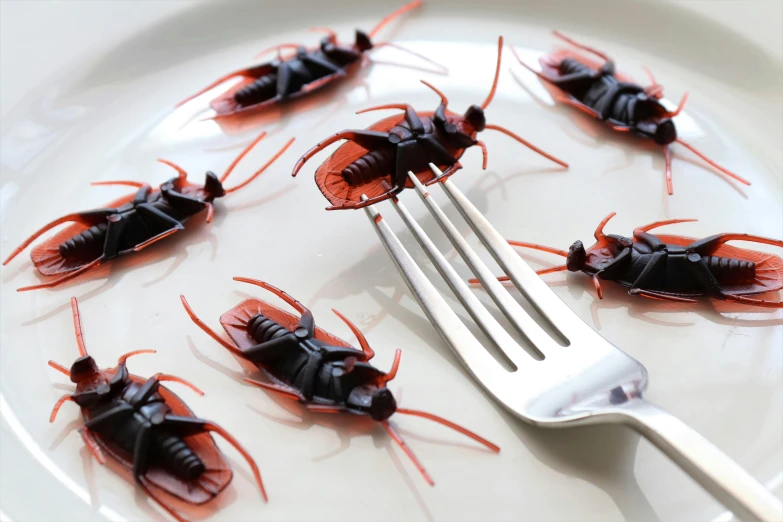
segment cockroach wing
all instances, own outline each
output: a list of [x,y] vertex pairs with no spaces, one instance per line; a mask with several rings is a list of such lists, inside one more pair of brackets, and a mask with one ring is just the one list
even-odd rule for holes
[[[723,284],[722,288],[725,293],[736,295],[747,295],[778,291],[783,289],[783,258],[773,254],[741,248],[732,245],[722,244],[709,255],[748,261],[755,263],[756,271],[756,278],[752,283],[730,284]],[[656,235],[664,243],[681,246],[688,246],[697,239],[687,237],[671,235]]]
[[[296,329],[300,319],[294,315],[258,299],[248,299],[225,313],[220,318],[220,323],[240,350],[245,350],[257,344],[247,332],[248,321],[257,314],[262,314],[292,332]],[[316,327],[315,332],[315,338],[329,345],[356,349],[345,341],[331,334],[320,328]],[[357,357],[364,357],[364,353],[357,349]]]
[[[191,504],[198,505],[206,503],[215,497],[228,486],[234,476],[229,464],[208,431],[182,438],[205,465],[205,472],[198,478],[191,481],[185,481],[172,475],[161,468],[151,466],[144,475],[148,480],[152,489],[173,496]],[[105,454],[132,472],[133,465],[132,456],[105,440],[98,432],[92,432]],[[194,414],[177,395],[162,385],[158,389],[158,393],[162,396],[173,415],[196,418]],[[147,380],[135,375],[130,375],[131,379],[140,385]],[[107,369],[107,374],[113,371]]]
[[[344,169],[370,151],[350,141],[340,146],[316,171],[315,177],[316,183],[324,196],[334,206],[352,205],[361,202],[361,195],[365,194],[369,198],[378,197],[388,192],[391,185],[392,172],[388,170],[377,175],[374,179],[352,186],[348,185],[341,173]],[[394,127],[404,122],[404,114],[398,114],[381,120],[367,129],[372,131],[387,132]],[[426,183],[435,178],[429,167],[425,166],[415,173],[422,183]],[[426,126],[433,115],[432,111],[417,113]],[[464,148],[451,151],[458,160],[464,152]],[[413,188],[412,181],[406,180],[406,188]],[[443,171],[448,169],[449,165],[436,165]]]
[[[62,243],[89,229],[89,226],[79,223],[74,223],[66,227],[50,238],[34,247],[31,252],[31,258],[36,268],[42,275],[49,276],[71,272],[80,268],[100,257],[103,244],[95,244],[96,248],[88,251],[84,255],[77,258],[66,259],[60,254],[59,247]],[[135,193],[131,193],[107,204],[104,208],[116,208],[126,204],[133,200]]]

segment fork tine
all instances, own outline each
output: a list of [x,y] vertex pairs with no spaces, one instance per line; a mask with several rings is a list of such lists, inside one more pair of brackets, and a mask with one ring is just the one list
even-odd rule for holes
[[[479,257],[430,195],[426,188],[418,179],[413,172],[409,172],[409,177],[412,181],[417,192],[436,221],[447,236],[460,255],[482,284],[500,309],[517,329],[531,344],[539,354],[546,353],[557,345],[533,318],[529,316],[514,298],[508,292]],[[461,285],[469,291],[464,281],[460,280]]]
[[494,342],[518,368],[532,362],[527,354],[520,353],[520,346],[492,316],[450,264],[403,205],[395,197],[392,201],[398,213],[440,274],[482,331]]
[[504,374],[510,375],[486,350],[459,318],[417,265],[378,211],[372,205],[363,208],[383,244],[412,293],[440,335],[457,354],[461,360],[480,382],[493,393],[492,385],[501,382]]
[[[527,300],[551,326],[571,343],[574,339],[606,342],[603,338],[593,330],[573,312],[519,256],[502,236],[447,177],[440,183],[449,198],[492,256]],[[438,176],[442,176],[440,169],[431,162],[430,167]]]

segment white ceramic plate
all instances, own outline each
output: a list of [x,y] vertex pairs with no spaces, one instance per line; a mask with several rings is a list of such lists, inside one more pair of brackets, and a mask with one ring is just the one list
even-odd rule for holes
[[[588,241],[597,222],[612,209],[619,213],[607,230],[624,234],[641,224],[675,216],[701,219],[669,230],[697,237],[730,230],[783,238],[781,63],[721,26],[683,10],[656,3],[579,2],[519,3],[431,3],[384,34],[450,67],[447,78],[380,63],[365,73],[366,90],[356,82],[342,86],[309,113],[296,106],[287,117],[264,125],[270,134],[234,174],[239,181],[294,135],[295,147],[253,185],[219,203],[215,221],[150,249],[140,261],[116,260],[109,271],[51,291],[17,294],[13,288],[38,282],[26,253],[2,270],[0,518],[20,521],[159,519],[163,516],[129,481],[91,460],[74,428],[80,424],[75,407],[67,405],[54,425],[47,422],[51,406],[70,386],[46,361],[68,364],[77,356],[67,298],[79,297],[88,348],[104,366],[131,349],[156,348],[159,354],[131,359],[130,371],[145,377],[159,370],[192,380],[207,392],[203,399],[175,384],[171,386],[200,416],[219,422],[247,446],[260,465],[271,500],[262,502],[240,457],[223,443],[237,473],[230,489],[208,510],[193,516],[218,520],[686,520],[727,519],[723,509],[653,447],[619,426],[549,432],[529,427],[495,405],[468,376],[420,312],[361,212],[323,212],[326,203],[312,182],[316,159],[293,181],[288,174],[297,156],[331,132],[367,126],[382,114],[354,115],[360,107],[406,101],[431,111],[438,99],[417,81],[425,76],[449,95],[452,108],[460,111],[486,96],[494,66],[496,37],[501,33],[529,59],[554,48],[553,27],[611,53],[621,69],[643,79],[642,65],[650,66],[675,102],[686,89],[692,97],[678,123],[681,134],[720,162],[752,180],[752,187],[738,187],[677,150],[674,166],[675,196],[665,194],[662,155],[602,129],[568,108],[551,107],[541,86],[506,53],[498,94],[487,116],[571,163],[570,171],[560,170],[498,133],[486,132],[490,169],[482,173],[478,151],[467,152],[455,181],[501,231],[514,238],[565,247],[578,238]],[[95,180],[136,179],[159,183],[172,174],[153,160],[162,156],[185,166],[198,181],[208,168],[220,172],[258,129],[226,136],[214,122],[188,121],[205,99],[172,113],[174,103],[226,72],[250,63],[254,52],[278,42],[317,41],[306,27],[329,25],[349,39],[354,28],[368,28],[398,4],[310,2],[264,4],[253,2],[196,4],[73,67],[30,92],[4,125],[2,160],[2,257],[43,223],[70,211],[98,206],[126,192],[122,188],[88,187]],[[719,314],[705,307],[674,311],[607,285],[604,300],[598,303],[585,276],[549,276],[559,296],[607,338],[644,363],[652,375],[648,398],[683,418],[779,494],[783,474],[783,313]],[[177,295],[185,293],[198,313],[218,328],[218,316],[248,294],[268,298],[262,291],[231,281],[234,274],[266,279],[311,306],[321,326],[349,339],[351,333],[328,310],[335,306],[365,329],[381,369],[390,366],[395,348],[403,348],[402,366],[391,389],[404,391],[401,404],[439,413],[485,435],[503,448],[501,455],[490,454],[444,428],[410,417],[395,420],[438,484],[429,488],[380,427],[315,416],[242,384],[243,368],[187,319]],[[403,197],[430,232],[436,229],[412,194]],[[417,64],[416,60],[386,48],[377,60]],[[427,263],[400,223],[393,221],[415,256]],[[514,82],[509,67],[544,105]]]

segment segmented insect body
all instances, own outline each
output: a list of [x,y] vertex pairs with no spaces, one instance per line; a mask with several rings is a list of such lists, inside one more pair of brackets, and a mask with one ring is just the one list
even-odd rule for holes
[[41,235],[60,224],[73,223],[32,249],[31,258],[38,271],[45,276],[62,275],[58,279],[18,289],[22,291],[56,286],[119,256],[139,251],[183,229],[190,218],[203,211],[207,211],[207,224],[211,221],[214,212],[213,201],[245,186],[266,170],[292,144],[293,138],[263,166],[246,180],[234,187],[225,190],[223,183],[238,163],[266,134],[262,133],[245,148],[220,178],[212,172],[207,172],[203,186],[188,182],[186,170],[166,160],[158,160],[177,170],[179,175],[162,184],[155,190],[149,184],[132,181],[117,181],[97,182],[92,185],[120,185],[136,187],[137,192],[114,201],[103,208],[66,215],[44,226],[13,251],[3,264],[8,263]]
[[391,371],[384,372],[369,364],[375,354],[358,328],[339,312],[335,312],[349,327],[356,336],[361,346],[360,350],[315,325],[313,314],[300,303],[282,291],[264,282],[245,278],[234,279],[256,285],[270,291],[285,301],[301,314],[299,318],[259,299],[249,299],[221,316],[220,321],[234,343],[226,341],[196,316],[183,296],[182,301],[188,314],[198,326],[232,353],[256,365],[272,382],[245,379],[249,383],[301,402],[311,411],[333,413],[342,412],[369,417],[381,423],[389,434],[409,456],[428,482],[433,481],[387,419],[395,413],[418,416],[432,420],[456,430],[494,451],[499,451],[498,447],[479,436],[451,422],[429,413],[398,407],[394,397],[387,385],[396,375],[401,353],[397,349]]
[[674,118],[681,112],[688,97],[686,92],[678,107],[671,112],[660,101],[663,95],[663,86],[659,84],[647,69],[651,85],[644,87],[636,83],[627,76],[616,71],[615,62],[604,53],[578,43],[554,30],[555,36],[581,49],[598,56],[603,62],[597,62],[584,56],[567,51],[556,52],[541,58],[542,72],[535,71],[519,57],[512,46],[512,50],[520,63],[554,88],[555,101],[572,106],[607,124],[616,131],[633,133],[662,146],[665,154],[667,192],[673,194],[670,145],[676,142],[687,148],[722,173],[746,185],[750,182],[714,162],[678,136]]
[[691,219],[678,219],[655,222],[635,229],[631,238],[603,233],[603,227],[615,214],[611,213],[598,226],[595,232],[596,243],[586,250],[581,241],[576,241],[567,252],[536,244],[511,241],[512,245],[540,250],[560,255],[566,258],[566,264],[537,272],[542,274],[565,270],[576,272],[580,271],[592,277],[600,298],[602,294],[600,280],[613,281],[629,289],[629,294],[682,302],[695,302],[696,297],[708,297],[762,307],[783,308],[783,302],[747,297],[751,295],[773,293],[783,289],[783,259],[776,255],[726,245],[730,241],[747,241],[783,247],[783,241],[747,234],[719,234],[702,239],[665,235],[653,235],[649,231],[660,226],[692,221]]
[[147,494],[178,520],[184,520],[165,496],[170,495],[192,504],[202,504],[215,497],[228,486],[234,476],[230,467],[209,433],[219,433],[245,457],[253,472],[264,499],[266,495],[257,466],[250,456],[231,435],[214,423],[197,418],[178,396],[159,383],[166,381],[178,382],[203,395],[195,386],[177,377],[158,373],[146,380],[128,373],[126,361],[129,357],[144,353],[154,353],[154,350],[138,350],[121,356],[116,368],[101,370],[87,351],[84,343],[77,301],[71,298],[76,337],[80,356],[69,369],[49,360],[49,365],[68,376],[76,385],[75,394],[63,396],[56,404],[50,416],[50,423],[54,421],[59,410],[65,402],[72,401],[81,408],[85,423],[80,431],[83,439],[96,459],[103,464],[107,455],[133,473],[134,479]]
[[[484,143],[476,139],[478,133],[488,129],[500,131],[547,158],[567,168],[566,163],[546,153],[505,128],[487,123],[484,112],[494,97],[499,76],[503,41],[501,36],[498,41],[498,53],[496,70],[490,93],[481,105],[471,105],[462,116],[448,110],[448,100],[445,95],[426,81],[421,82],[440,95],[441,103],[434,112],[418,112],[409,104],[390,104],[366,109],[361,112],[390,109],[403,110],[403,114],[383,119],[365,130],[344,130],[319,143],[301,157],[295,166],[292,175],[296,176],[305,163],[324,148],[340,140],[347,140],[315,172],[316,183],[323,194],[332,205],[327,210],[361,208],[384,200],[412,185],[407,172],[412,171],[422,183],[430,184],[446,178],[461,168],[459,161],[466,149],[478,145],[483,151],[483,168],[487,167],[487,151]],[[430,162],[437,165],[444,174],[436,179],[429,167]]]
[[[340,44],[334,31],[327,28],[318,27],[311,30],[327,33],[318,46],[310,48],[297,44],[282,44],[262,51],[257,57],[270,51],[278,51],[278,58],[274,61],[233,72],[220,78],[202,90],[180,102],[179,106],[232,79],[239,78],[239,82],[224,91],[211,101],[211,106],[216,112],[216,117],[226,117],[252,110],[257,111],[313,92],[337,80],[354,75],[368,60],[367,55],[371,50],[389,46],[407,52],[432,63],[429,59],[390,42],[372,43],[373,39],[379,31],[395,18],[421,5],[423,0],[414,0],[383,19],[369,34],[356,30],[353,44]],[[293,54],[283,57],[281,53],[283,49],[294,50]]]

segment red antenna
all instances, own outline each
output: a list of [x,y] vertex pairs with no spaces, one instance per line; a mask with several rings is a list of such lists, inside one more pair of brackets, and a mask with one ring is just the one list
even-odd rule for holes
[[77,298],[72,297],[70,301],[73,315],[73,322],[76,339],[80,356],[87,356],[88,354],[84,341]]
[[[533,249],[543,251],[565,257],[569,256],[567,252],[560,249],[537,244],[523,242],[512,240],[508,240],[508,243],[513,246]],[[535,271],[537,275],[544,275],[567,270],[566,264]],[[497,279],[502,282],[508,281],[510,280],[508,276],[501,276]],[[471,284],[477,284],[481,281],[475,278],[467,280]]]
[[489,94],[485,100],[481,105],[481,109],[486,109],[494,97],[498,83],[501,64],[502,51],[503,43],[503,38],[501,35],[498,40],[498,52],[496,69],[492,86]]
[[380,21],[371,31],[368,36],[371,39],[384,27],[396,18],[409,11],[413,9],[417,8],[421,6],[424,0],[414,0],[395,11]]
[[604,226],[608,223],[608,221],[616,215],[616,212],[612,212],[604,218],[598,225],[594,233],[594,236],[597,241],[602,241],[605,239],[605,235],[603,231]]

